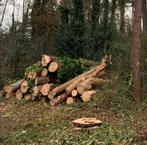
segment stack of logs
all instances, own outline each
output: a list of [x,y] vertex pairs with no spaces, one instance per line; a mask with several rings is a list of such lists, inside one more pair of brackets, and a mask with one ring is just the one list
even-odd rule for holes
[[65,83],[57,86],[56,81],[56,77],[59,67],[63,67],[61,65],[56,58],[56,57],[45,55],[43,55],[41,60],[42,61],[37,63],[41,66],[41,70],[37,72],[33,71],[26,72],[25,74],[25,78],[20,80],[15,83],[11,85],[5,85],[3,91],[0,91],[0,96],[5,96],[6,98],[10,98],[11,96],[15,96],[19,100],[25,99],[26,100],[36,100],[37,98],[44,97],[48,98],[52,106],[56,106],[63,102],[65,102],[68,104],[72,104],[76,102],[79,98],[85,102],[89,102],[96,93],[96,89],[100,86],[111,81],[104,79],[104,77],[107,67],[109,64],[111,60],[111,56],[106,55],[102,60],[101,64],[84,73]]

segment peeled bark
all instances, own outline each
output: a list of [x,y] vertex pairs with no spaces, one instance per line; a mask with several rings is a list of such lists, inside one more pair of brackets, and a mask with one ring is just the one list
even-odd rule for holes
[[41,85],[45,84],[49,82],[49,78],[47,77],[37,77],[35,80],[35,85]]
[[48,70],[50,70],[48,71],[52,73],[57,71],[59,66],[57,62],[51,62],[49,65]]
[[81,97],[84,103],[85,102],[89,102],[91,98],[95,95],[97,91],[85,91],[82,95]]
[[28,89],[29,89],[29,85],[27,80],[24,80],[21,84],[21,85],[20,89],[23,94],[27,93]]
[[41,72],[41,76],[44,77],[46,77],[48,74],[48,69],[47,68],[43,68]]
[[71,105],[69,104],[74,104],[75,102],[75,98],[71,97],[68,97],[66,101],[66,104]]
[[20,89],[19,88],[16,92],[16,99],[18,100],[22,100],[23,96],[23,95]]
[[19,81],[11,85],[8,85],[4,86],[4,91],[8,93],[12,93],[16,91],[20,86],[23,81],[24,80],[19,80]]

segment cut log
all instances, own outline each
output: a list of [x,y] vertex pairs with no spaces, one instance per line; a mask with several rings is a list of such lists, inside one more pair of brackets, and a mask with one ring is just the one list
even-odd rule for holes
[[75,102],[75,98],[71,97],[68,97],[66,101],[66,104],[71,105],[69,104],[74,104]]
[[23,81],[24,80],[19,80],[19,81],[11,85],[8,85],[4,86],[4,91],[8,93],[12,93],[16,91],[20,86]]
[[13,93],[6,93],[5,98],[8,99],[12,97],[13,95]]
[[49,78],[47,77],[37,77],[35,80],[35,85],[41,85],[45,84],[49,82]]
[[46,55],[42,55],[41,63],[43,67],[48,66],[48,65],[51,61],[52,58],[50,56]]
[[[57,87],[50,92],[49,96],[53,96],[50,98],[53,98],[60,93],[61,93],[69,86],[75,81],[78,79],[81,79],[82,77],[85,78],[83,77],[88,76],[88,78],[90,74],[94,74],[91,76],[99,75],[97,74],[99,71],[99,73],[105,69],[110,61],[111,61],[111,58],[110,57],[106,55],[103,59],[101,64],[98,66],[97,66],[94,68],[84,73],[69,81],[65,83],[58,87]],[[95,72],[96,70],[96,73],[93,73]]]
[[76,80],[70,85],[68,86],[65,90],[67,94],[71,94],[72,91],[76,88],[79,83],[85,80],[85,77],[82,77]]
[[29,79],[34,80],[35,80],[36,76],[37,78],[37,73],[35,71],[32,71],[28,72],[28,73],[26,77]]
[[23,95],[20,89],[19,88],[16,92],[16,99],[18,100],[22,100],[23,96]]
[[42,85],[38,85],[40,86],[34,86],[32,90],[32,96],[35,97],[39,95],[42,87],[44,86]]
[[3,89],[1,92],[0,90],[0,97],[5,97],[6,93]]
[[[90,83],[88,78],[87,80],[83,81],[79,84],[77,86],[77,91],[80,95],[83,94],[84,90],[88,90],[92,88],[91,84]],[[91,78],[90,77],[90,79],[91,79]]]
[[59,66],[57,62],[51,62],[48,68],[48,71],[52,73],[57,71]]
[[78,94],[77,90],[75,88],[71,93],[72,97],[76,97]]
[[65,101],[66,101],[67,97],[68,99],[68,94],[64,93],[60,95],[55,99],[52,98],[50,101],[50,104],[53,106],[57,106],[61,103]]
[[46,77],[48,74],[48,69],[47,68],[43,68],[41,72],[41,76],[44,77]]
[[99,126],[103,123],[101,121],[96,119],[97,118],[79,118],[81,119],[77,119],[72,122],[75,126],[80,127],[90,127]]
[[82,95],[81,97],[84,103],[85,102],[89,102],[91,98],[95,95],[97,91],[85,91]]
[[43,96],[47,96],[49,93],[49,91],[55,86],[52,84],[44,84],[41,89],[40,91]]
[[29,89],[29,85],[27,80],[24,80],[21,84],[21,85],[20,89],[23,94],[27,93],[28,89]]
[[26,94],[24,97],[25,100],[27,101],[31,100],[32,97],[31,94]]

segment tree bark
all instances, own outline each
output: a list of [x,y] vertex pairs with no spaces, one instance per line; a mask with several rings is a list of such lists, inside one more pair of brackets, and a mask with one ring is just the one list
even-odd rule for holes
[[131,58],[131,64],[133,83],[132,89],[133,93],[133,98],[134,96],[135,100],[139,101],[141,97],[141,74],[140,76],[141,66],[140,56],[141,50],[141,12],[142,4],[142,0],[135,0],[135,1],[134,5],[135,9],[133,17],[133,22],[132,37],[132,41]]

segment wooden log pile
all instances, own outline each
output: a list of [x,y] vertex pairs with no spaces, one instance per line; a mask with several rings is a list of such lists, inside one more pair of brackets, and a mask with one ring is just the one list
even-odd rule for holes
[[[0,91],[0,96],[6,96],[4,97],[9,98],[13,95],[14,97],[15,95],[17,100],[21,100],[24,99],[28,101],[29,100],[35,100],[39,98],[45,97],[46,98],[50,101],[50,105],[53,106],[57,106],[61,103],[64,102],[67,104],[72,104],[76,102],[80,99],[84,102],[89,102],[97,92],[97,88],[102,85],[111,81],[107,80],[106,80],[104,76],[105,76],[106,70],[111,60],[111,56],[106,55],[102,60],[101,64],[97,65],[93,68],[66,82],[62,84],[58,85],[56,81],[56,77],[58,72],[58,69],[63,65],[62,63],[58,61],[57,57],[50,56],[46,55],[43,55],[41,61],[28,68],[26,70],[24,79],[22,79],[10,85],[5,85],[2,91]],[[90,66],[90,64],[87,65]]]

